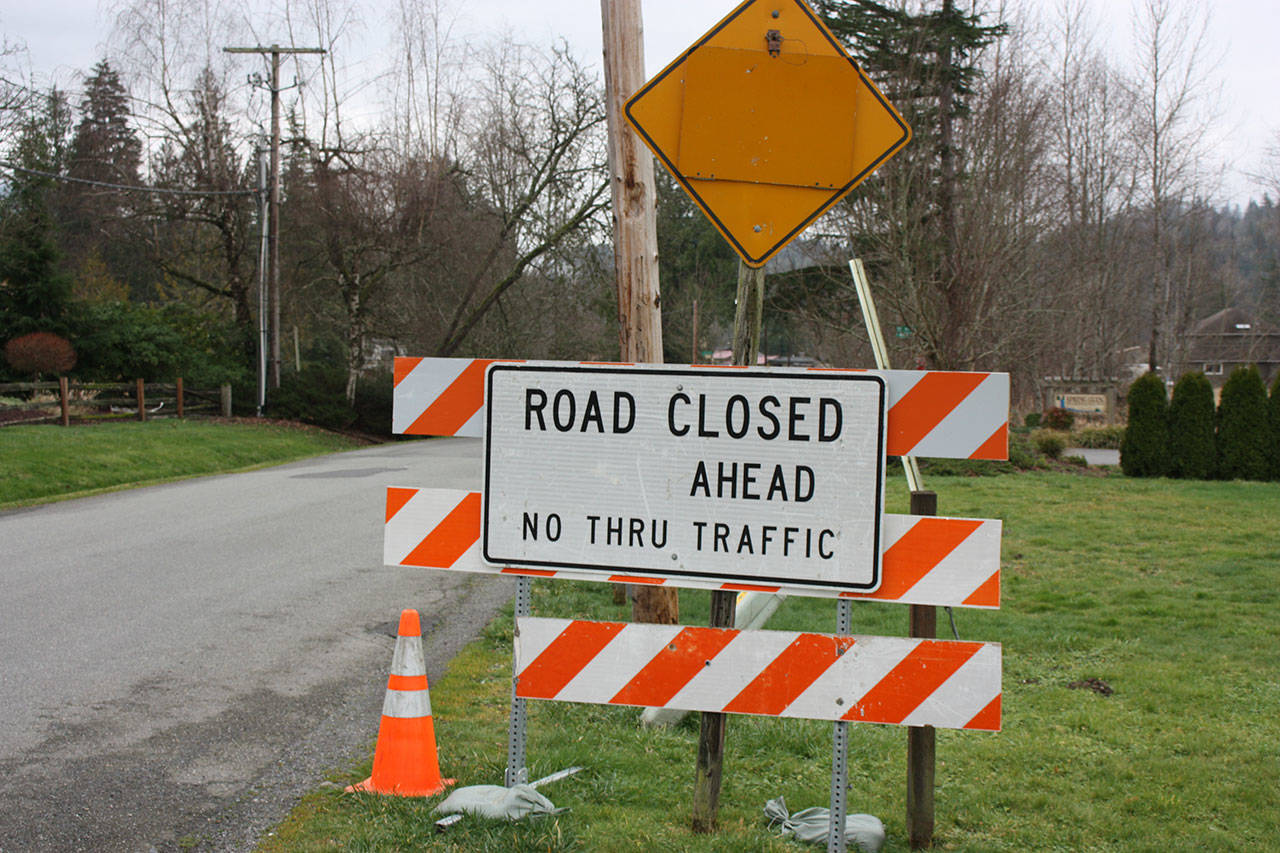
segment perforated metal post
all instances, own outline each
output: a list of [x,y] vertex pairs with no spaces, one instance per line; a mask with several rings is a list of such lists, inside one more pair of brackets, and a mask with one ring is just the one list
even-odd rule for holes
[[[525,761],[525,750],[527,719],[524,699],[517,697],[516,692],[518,678],[515,674],[514,642],[513,644],[513,660],[512,699],[509,723],[508,756],[504,784],[508,787],[528,781],[528,773]],[[531,579],[524,577],[518,577],[516,583],[516,589],[514,610],[515,632],[519,632],[519,618],[530,615],[531,603]]]
[[[846,842],[844,828],[846,821],[847,805],[848,753],[847,722],[838,721],[833,724],[833,752],[828,847],[828,853],[846,853]],[[852,633],[852,601],[842,600],[838,602],[836,634],[846,636]]]

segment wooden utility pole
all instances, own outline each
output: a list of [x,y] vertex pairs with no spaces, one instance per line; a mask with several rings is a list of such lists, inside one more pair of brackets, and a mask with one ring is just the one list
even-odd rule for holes
[[267,240],[271,327],[270,383],[273,388],[279,387],[281,354],[280,335],[279,226],[280,178],[280,83],[279,76],[281,55],[312,54],[325,54],[325,48],[287,47],[274,44],[267,46],[224,47],[224,53],[256,53],[270,56],[271,130],[270,165],[270,187],[268,207],[269,232]]
[[[716,828],[719,795],[722,781],[726,717],[723,713],[703,712],[697,756],[693,805],[693,831],[710,832]],[[759,351],[762,320],[765,273],[762,269],[752,269],[740,260],[738,277],[733,347],[735,365],[754,365]],[[734,628],[737,596],[735,592],[718,590],[711,593],[711,627]]]
[[[601,0],[605,81],[614,236],[614,247],[621,359],[626,362],[660,364],[663,360],[656,227],[656,194],[652,157],[623,119],[624,102],[644,84],[643,38],[640,0]],[[673,624],[678,621],[678,600],[676,590],[637,586],[633,602],[634,621]]]

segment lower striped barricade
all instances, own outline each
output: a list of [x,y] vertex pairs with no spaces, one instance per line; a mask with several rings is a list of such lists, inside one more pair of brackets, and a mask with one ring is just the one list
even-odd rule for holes
[[518,619],[515,640],[516,696],[523,698],[840,721],[998,731],[1001,723],[1001,645],[990,643],[866,636],[840,636],[801,632],[763,631],[524,617]]

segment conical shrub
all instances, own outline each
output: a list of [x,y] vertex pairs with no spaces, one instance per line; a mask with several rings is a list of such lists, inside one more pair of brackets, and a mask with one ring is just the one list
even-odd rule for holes
[[1128,421],[1121,447],[1121,468],[1125,475],[1136,477],[1162,477],[1168,470],[1169,453],[1168,446],[1168,411],[1164,382],[1155,373],[1147,373],[1131,385],[1128,394]]
[[1169,476],[1189,479],[1208,479],[1212,477],[1216,466],[1215,428],[1215,411],[1212,385],[1202,372],[1189,372],[1181,377],[1173,389],[1168,418]]
[[1266,389],[1256,366],[1239,367],[1230,375],[1221,392],[1217,416],[1217,445],[1218,475],[1224,479],[1264,480],[1268,478],[1270,457],[1269,446],[1270,428]]

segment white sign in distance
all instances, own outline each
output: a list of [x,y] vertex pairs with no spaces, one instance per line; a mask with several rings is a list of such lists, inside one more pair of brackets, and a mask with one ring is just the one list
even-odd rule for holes
[[530,568],[571,568],[641,576],[713,578],[731,582],[872,591],[878,588],[885,453],[885,384],[877,375],[798,373],[777,370],[493,364],[488,371],[482,551],[487,563]]

